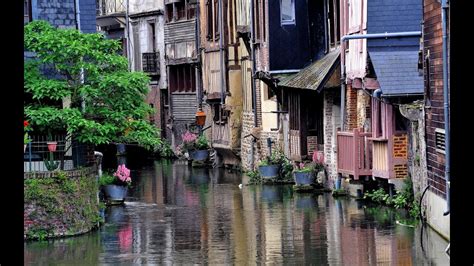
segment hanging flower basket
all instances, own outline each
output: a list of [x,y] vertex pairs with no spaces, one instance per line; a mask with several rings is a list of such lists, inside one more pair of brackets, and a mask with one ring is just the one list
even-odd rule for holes
[[48,150],[51,152],[55,152],[57,147],[57,142],[55,141],[49,141],[47,142]]

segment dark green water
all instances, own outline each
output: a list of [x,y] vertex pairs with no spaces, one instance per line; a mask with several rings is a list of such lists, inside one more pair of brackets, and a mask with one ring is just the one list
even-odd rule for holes
[[246,182],[246,177],[220,169],[202,169],[192,168],[177,162],[157,161],[152,165],[133,171],[134,185],[124,206],[109,207],[106,211],[106,223],[98,230],[81,236],[51,241],[24,243],[25,265],[126,265],[197,264],[224,265],[228,264],[247,265],[265,264],[324,265],[449,265],[449,259],[443,250],[448,244],[428,228],[421,230],[421,225],[415,228],[398,225],[395,220],[400,217],[391,209],[369,207],[352,199],[335,199],[329,194],[316,195],[293,193],[291,186],[243,186],[241,190],[238,185]]

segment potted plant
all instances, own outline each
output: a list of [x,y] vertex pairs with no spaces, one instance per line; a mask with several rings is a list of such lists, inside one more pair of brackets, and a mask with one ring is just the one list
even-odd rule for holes
[[261,175],[263,179],[275,179],[279,178],[280,174],[280,169],[282,164],[285,159],[284,155],[280,152],[276,151],[270,156],[268,156],[261,160],[258,167],[259,167],[260,177]]
[[116,172],[112,175],[105,173],[99,178],[99,184],[103,187],[104,193],[107,199],[113,202],[124,202],[126,196],[128,191],[128,188],[131,184],[131,180],[130,171],[124,164],[118,165],[118,167]]
[[297,164],[293,171],[295,181],[296,185],[300,186],[301,185],[311,185],[313,182],[313,165],[309,164],[310,163],[306,164],[302,162],[298,164]]
[[30,131],[30,125],[28,121],[26,120],[24,120],[24,133],[25,131],[24,136],[24,152],[26,152],[26,148],[27,146],[30,142],[29,135],[28,136],[28,131]]
[[209,155],[209,144],[207,139],[205,135],[200,135],[195,141],[194,145],[195,149],[191,152],[191,158],[195,161],[206,161]]
[[182,144],[176,147],[176,153],[179,157],[183,157],[190,160],[191,154],[195,149],[195,144],[198,137],[197,134],[195,134],[189,131],[187,131],[181,135],[182,139]]
[[301,162],[301,163],[295,165],[293,171],[295,182],[297,186],[304,185],[312,185],[314,182],[314,177],[318,177],[317,182],[322,184],[321,176],[321,172],[325,173],[324,172],[324,165],[323,160],[324,162],[323,154],[315,150],[312,157],[312,162],[306,163]]

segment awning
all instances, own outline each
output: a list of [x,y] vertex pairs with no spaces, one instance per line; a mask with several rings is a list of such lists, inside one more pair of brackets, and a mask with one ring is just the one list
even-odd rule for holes
[[323,57],[297,73],[289,76],[283,79],[278,83],[278,87],[295,88],[300,89],[304,89],[315,90],[319,91],[323,89],[330,79],[333,84],[328,87],[338,86],[340,82],[335,71],[340,62],[339,59],[340,51],[341,50],[337,49],[327,54]]
[[373,65],[382,93],[382,97],[399,96],[420,95],[424,93],[424,86],[423,75],[419,73],[418,66],[418,47],[409,48],[405,47],[376,47],[372,48],[369,48],[369,55]]

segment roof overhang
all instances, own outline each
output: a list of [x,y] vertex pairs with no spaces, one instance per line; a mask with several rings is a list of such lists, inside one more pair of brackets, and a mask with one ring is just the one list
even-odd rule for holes
[[296,89],[303,89],[312,90],[320,92],[324,88],[338,87],[340,84],[340,71],[336,71],[336,69],[340,69],[340,50],[337,49],[327,54],[323,57],[297,73],[289,76],[278,83],[278,87]]
[[120,27],[124,27],[126,23],[125,18],[125,13],[123,12],[119,13],[118,13],[102,16],[97,16],[96,20],[97,25],[101,27],[106,27],[115,25],[119,25]]

